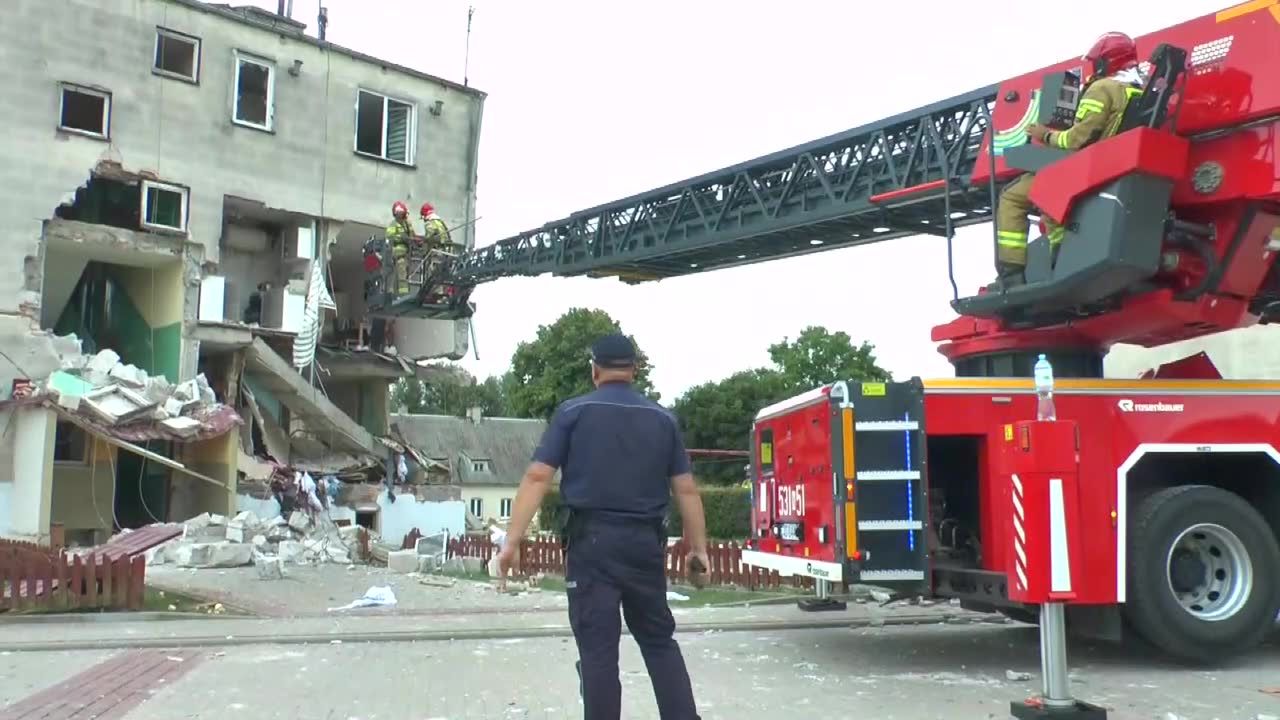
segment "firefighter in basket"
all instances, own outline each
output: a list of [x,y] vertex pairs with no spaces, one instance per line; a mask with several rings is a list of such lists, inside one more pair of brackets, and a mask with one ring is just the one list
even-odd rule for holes
[[404,296],[410,293],[408,273],[410,246],[420,243],[419,239],[415,237],[412,226],[408,218],[408,207],[402,202],[398,200],[392,206],[393,221],[385,230],[385,238],[391,245],[394,257],[395,267],[396,286],[394,292],[398,296]]
[[[1121,32],[1110,32],[1101,36],[1081,59],[1085,64],[1084,89],[1078,104],[1073,125],[1069,129],[1057,130],[1038,124],[1031,124],[1026,131],[1030,141],[1065,150],[1073,151],[1116,134],[1129,101],[1141,94],[1145,79],[1140,72],[1136,44],[1132,38]],[[1000,196],[996,216],[997,244],[997,281],[989,288],[994,290],[1024,284],[1029,225],[1028,214],[1031,208],[1029,195],[1034,175],[1025,173],[1004,189]],[[1065,228],[1044,215],[1043,219],[1054,261],[1065,232]]]
[[448,289],[444,287],[441,282],[450,265],[451,255],[455,248],[452,242],[449,229],[443,219],[438,215],[430,201],[421,205],[420,214],[423,221],[423,242],[426,258],[426,263],[424,275],[425,281],[429,286],[424,294],[428,303],[444,300],[436,296],[447,293]]

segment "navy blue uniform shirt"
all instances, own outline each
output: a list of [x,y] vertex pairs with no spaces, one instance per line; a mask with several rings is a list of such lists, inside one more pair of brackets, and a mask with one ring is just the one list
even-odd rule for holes
[[560,492],[564,505],[577,510],[600,511],[657,519],[665,517],[670,498],[670,478],[690,471],[690,464],[676,419],[672,413],[644,396],[626,382],[604,383],[593,392],[565,401],[556,409],[533,456],[534,460],[561,470]]

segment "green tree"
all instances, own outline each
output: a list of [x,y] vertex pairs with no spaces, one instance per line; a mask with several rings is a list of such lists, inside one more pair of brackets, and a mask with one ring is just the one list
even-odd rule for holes
[[840,331],[832,333],[819,325],[805,328],[793,342],[785,338],[769,347],[770,357],[793,393],[805,391],[841,379],[887,382],[892,380],[891,374],[878,365],[874,353],[874,345],[865,341],[856,347],[847,333]]
[[480,382],[462,368],[454,365],[441,364],[433,366],[441,370],[433,380],[423,380],[415,377],[402,379],[391,387],[390,402],[393,411],[420,414],[432,414],[464,416],[470,407],[480,407],[486,416],[508,416],[512,415],[502,378],[490,377]]
[[[686,446],[692,448],[731,450],[748,450],[752,422],[759,410],[792,394],[783,374],[773,369],[755,369],[741,371],[721,380],[702,384],[689,389],[674,404],[673,409],[683,426]],[[748,462],[744,459],[694,461],[695,472],[701,481],[713,484],[735,484],[743,479],[742,467]]]
[[[807,327],[793,342],[785,338],[768,348],[775,367],[741,371],[719,381],[707,383],[689,389],[674,404],[673,409],[681,421],[687,446],[693,448],[729,450],[748,450],[751,426],[759,410],[773,403],[840,379],[891,381],[890,373],[877,365],[873,345],[865,341],[856,347],[845,332],[832,333],[821,327]],[[715,460],[695,462],[695,470],[707,483],[732,484],[742,480],[742,461]]]
[[[549,418],[558,404],[571,397],[591,391],[590,346],[598,338],[606,334],[622,331],[618,323],[602,310],[572,308],[550,325],[540,326],[533,340],[520,343],[512,357],[511,379],[507,383],[512,410],[520,417]],[[635,387],[657,401],[658,396],[653,390],[649,377],[652,368],[642,350],[637,345],[638,369]]]

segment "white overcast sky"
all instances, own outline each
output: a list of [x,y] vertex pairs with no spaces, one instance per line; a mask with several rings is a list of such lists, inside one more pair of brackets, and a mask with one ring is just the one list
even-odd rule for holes
[[[1110,29],[1142,34],[1227,7],[1227,0],[1166,0],[1161,3],[1073,0],[1065,13],[1045,2],[766,2],[762,0],[544,0],[326,0],[330,19],[328,40],[458,82],[462,81],[468,5],[475,7],[470,48],[469,84],[487,93],[479,155],[477,244],[482,245],[590,207],[921,106],[1082,54],[1098,35]],[[515,346],[573,306],[603,308],[634,336],[655,364],[654,380],[666,403],[691,386],[768,362],[768,345],[813,323],[875,343],[881,364],[900,378],[954,374],[928,337],[931,326],[952,318],[945,246],[940,238],[918,237],[632,286],[609,279],[513,277],[475,290],[477,348],[463,364],[480,377],[505,371]],[[993,274],[990,225],[962,231],[956,242],[956,275],[963,294],[971,294]],[[295,0],[294,16],[315,32],[317,0]],[[275,0],[253,2],[274,11]]]

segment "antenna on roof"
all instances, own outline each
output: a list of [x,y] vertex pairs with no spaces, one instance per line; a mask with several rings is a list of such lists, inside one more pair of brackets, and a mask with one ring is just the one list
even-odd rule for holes
[[319,7],[318,18],[318,39],[321,41],[325,41],[328,22],[327,8],[322,3]]
[[472,18],[474,11],[474,7],[469,5],[467,17],[466,42],[464,60],[464,87],[468,87],[469,51],[469,43],[471,34]]

